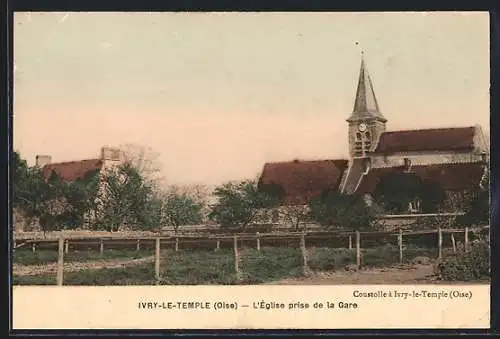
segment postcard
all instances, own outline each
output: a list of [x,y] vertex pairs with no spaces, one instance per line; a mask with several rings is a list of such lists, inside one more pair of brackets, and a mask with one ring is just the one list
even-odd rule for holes
[[13,329],[245,329],[490,328],[489,171],[489,17],[487,12],[118,12],[15,12],[13,36],[13,182],[11,264]]

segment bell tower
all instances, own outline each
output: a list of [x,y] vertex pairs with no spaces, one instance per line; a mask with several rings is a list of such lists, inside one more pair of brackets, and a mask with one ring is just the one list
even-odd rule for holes
[[366,153],[374,150],[382,133],[386,130],[386,123],[387,121],[380,111],[374,91],[372,82],[365,65],[364,54],[362,51],[360,72],[353,111],[349,118],[347,119],[348,125],[349,151],[351,158],[365,157]]

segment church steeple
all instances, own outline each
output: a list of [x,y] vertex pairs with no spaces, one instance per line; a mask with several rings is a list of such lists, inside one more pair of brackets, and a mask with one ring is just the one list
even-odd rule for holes
[[347,120],[349,127],[349,145],[351,157],[365,157],[369,152],[373,151],[377,144],[381,134],[385,131],[387,119],[381,114],[374,91],[372,82],[367,70],[363,54],[362,54],[360,71],[359,75],[358,84],[353,110],[350,116]]
[[376,119],[386,123],[387,120],[383,116],[379,109],[372,82],[366,67],[364,58],[364,54],[362,51],[360,71],[357,90],[352,115],[346,120],[350,122],[371,119]]

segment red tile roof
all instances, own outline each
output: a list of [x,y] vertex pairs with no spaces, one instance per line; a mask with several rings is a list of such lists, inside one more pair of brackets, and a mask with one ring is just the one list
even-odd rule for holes
[[43,171],[45,179],[49,178],[53,171],[59,176],[62,181],[67,182],[74,181],[78,179],[84,178],[87,173],[94,171],[102,169],[102,159],[88,159],[90,160],[85,160],[69,162],[57,163],[52,163],[48,164],[43,167]]
[[258,184],[278,184],[282,186],[285,193],[282,204],[306,204],[313,198],[320,195],[326,189],[338,189],[341,178],[348,165],[348,160],[332,160],[302,161],[296,160],[291,162],[269,163],[265,164]]
[[[413,166],[410,170],[423,180],[427,180],[439,183],[444,190],[451,191],[459,191],[474,187],[478,187],[483,174],[484,166],[482,163],[457,163],[455,164],[445,164],[425,165]],[[382,177],[391,173],[403,173],[404,167],[390,167],[388,168],[380,168],[372,169],[368,174],[364,176],[356,192],[361,193],[373,193],[377,185]]]
[[384,132],[381,136],[377,147],[374,153],[381,153],[385,154],[398,152],[431,151],[447,151],[470,150],[474,149],[474,141],[475,127],[462,127],[460,128],[440,128],[432,129],[410,130]]

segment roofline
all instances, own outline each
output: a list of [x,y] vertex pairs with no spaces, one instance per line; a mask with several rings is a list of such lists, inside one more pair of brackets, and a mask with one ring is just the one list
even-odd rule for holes
[[86,159],[70,161],[62,162],[53,163],[49,163],[44,165],[43,168],[52,166],[53,165],[63,165],[67,164],[80,163],[84,161],[102,161],[102,159],[98,158],[94,158],[96,159]]
[[274,164],[287,164],[298,163],[317,162],[328,162],[343,161],[348,163],[350,161],[347,159],[309,159],[311,160],[303,159],[293,159],[295,160],[282,161],[272,162],[268,162],[264,163],[264,166]]
[[469,126],[465,126],[445,127],[433,127],[429,128],[411,129],[391,130],[382,132],[381,135],[385,134],[403,132],[416,132],[423,131],[436,130],[465,129],[473,129],[477,127],[474,125],[467,125]]

